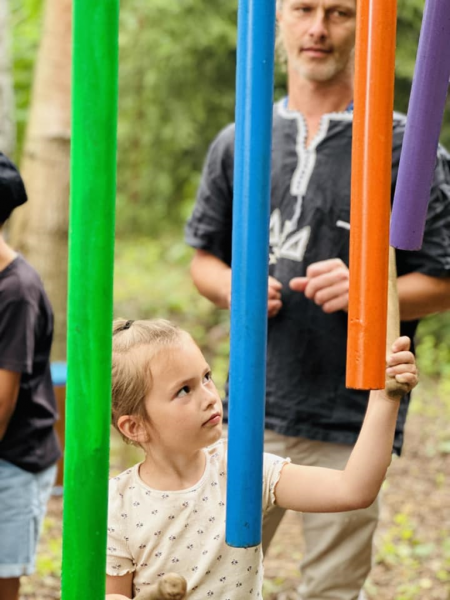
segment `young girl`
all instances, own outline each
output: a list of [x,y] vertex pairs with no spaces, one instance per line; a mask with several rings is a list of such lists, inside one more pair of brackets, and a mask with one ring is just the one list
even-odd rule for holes
[[[122,600],[131,598],[169,572],[177,572],[187,579],[187,599],[192,600],[228,600],[262,598],[263,571],[261,546],[239,550],[225,544],[226,442],[222,440],[222,403],[211,376],[211,371],[200,350],[189,334],[166,321],[134,321],[117,320],[113,328],[113,365],[112,372],[113,422],[126,442],[141,446],[145,452],[145,460],[110,481],[106,600]],[[369,506],[376,498],[390,462],[399,400],[398,390],[371,392],[363,428],[344,471],[295,465],[288,460],[267,453],[264,457],[263,510],[268,511],[275,505],[296,511],[321,512],[347,511]],[[405,388],[411,389],[418,383],[414,356],[409,351],[409,339],[401,336],[394,344],[387,362],[387,374]]]

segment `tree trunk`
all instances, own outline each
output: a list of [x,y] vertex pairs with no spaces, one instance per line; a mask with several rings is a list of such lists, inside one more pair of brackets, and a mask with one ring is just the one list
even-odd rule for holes
[[10,230],[11,245],[22,253],[33,265],[41,275],[55,313],[55,331],[52,360],[65,360],[66,352],[67,256],[69,181],[70,159],[70,104],[71,62],[71,18],[72,0],[46,0],[42,39],[36,65],[30,114],[21,163],[21,172],[25,182],[29,199],[28,203],[15,211]]
[[15,139],[14,100],[11,59],[10,48],[8,0],[0,0],[0,151],[9,156],[12,157],[15,147]]

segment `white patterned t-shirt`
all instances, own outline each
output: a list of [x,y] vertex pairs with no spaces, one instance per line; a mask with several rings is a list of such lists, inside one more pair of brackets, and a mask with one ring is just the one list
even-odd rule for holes
[[[124,472],[110,481],[107,556],[107,575],[120,576],[133,571],[133,590],[135,594],[168,572],[177,572],[188,580],[188,600],[233,600],[262,598],[263,567],[261,545],[249,548],[232,548],[225,543],[226,459],[226,442],[222,440],[205,450],[207,459],[204,474],[198,483],[189,489],[165,492],[149,488],[139,477],[139,464]],[[274,488],[279,479],[282,467],[290,460],[264,453],[263,512],[270,510],[275,504]]]

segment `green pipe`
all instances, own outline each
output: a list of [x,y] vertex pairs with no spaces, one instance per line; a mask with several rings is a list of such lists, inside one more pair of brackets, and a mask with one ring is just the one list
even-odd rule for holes
[[62,600],[104,600],[105,590],[107,497],[109,450],[111,379],[111,343],[113,299],[114,234],[116,179],[118,69],[118,32],[119,0],[104,0],[97,2],[74,0],[73,21],[71,192],[69,238],[68,326],[68,379],[67,388],[63,534]]

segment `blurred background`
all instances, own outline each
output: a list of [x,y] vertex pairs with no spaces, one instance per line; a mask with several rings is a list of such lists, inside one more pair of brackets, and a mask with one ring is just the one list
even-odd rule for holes
[[[216,309],[194,290],[187,271],[192,252],[183,242],[183,225],[192,208],[206,150],[219,129],[234,119],[236,19],[237,0],[121,0],[120,47],[115,287],[114,315],[139,319],[164,315],[190,330],[206,353],[219,388],[223,388],[228,364],[228,313]],[[22,212],[19,208],[8,230],[9,241],[39,270],[54,307],[56,319],[53,361],[66,360],[66,307],[70,132],[71,0],[0,0],[0,149],[13,158],[21,169],[31,199]],[[440,498],[438,506],[449,499],[450,458],[450,313],[425,318],[418,329],[418,358],[423,380],[414,400],[405,461],[398,474],[405,495],[391,497],[387,489],[388,506],[378,560],[381,570],[368,590],[377,600],[449,599],[450,561],[449,516],[436,508],[417,517],[417,506],[425,506],[431,497]],[[406,113],[413,72],[424,0],[399,0],[395,108]],[[59,506],[54,505],[48,517],[37,577],[30,579],[30,599],[58,598],[60,530],[58,524]],[[285,582],[290,580],[282,568],[290,564],[285,549],[278,554],[274,545],[273,558],[281,558],[267,582],[270,598],[288,598]],[[445,111],[441,142],[450,149],[450,110]],[[277,66],[275,99],[285,94],[285,76]],[[427,474],[420,489],[413,486],[419,474]],[[401,574],[388,578],[390,570],[401,565]],[[123,466],[113,455],[113,469]],[[412,507],[408,507],[412,496],[417,499]],[[295,555],[292,566],[294,570],[299,558]]]
[[[237,0],[173,0],[121,0],[120,43],[115,296],[115,314],[132,318],[162,315],[175,319],[192,330],[198,341],[219,358],[215,371],[221,380],[226,369],[227,344],[219,342],[228,319],[193,291],[187,272],[191,251],[183,242],[183,226],[193,204],[203,162],[208,146],[217,132],[234,118],[234,91]],[[70,132],[71,0],[0,0],[0,147],[20,165],[31,200],[22,212],[18,210],[10,231],[10,241],[23,252],[41,273],[55,309],[56,329],[53,360],[65,360],[66,249],[68,218]],[[406,113],[414,66],[424,0],[399,0],[395,109]],[[450,362],[446,341],[450,332],[449,314],[423,320],[419,335],[426,359],[422,366],[433,375],[441,373]],[[285,74],[276,67],[275,99],[285,94]],[[445,111],[441,140],[450,149],[450,111]]]

